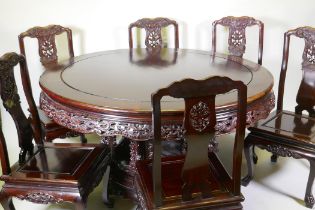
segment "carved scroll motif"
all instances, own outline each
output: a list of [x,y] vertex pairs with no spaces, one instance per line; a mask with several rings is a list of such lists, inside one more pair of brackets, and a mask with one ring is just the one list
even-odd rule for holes
[[304,38],[305,42],[305,47],[303,53],[302,59],[303,59],[302,65],[303,69],[306,68],[312,67],[312,70],[315,70],[315,66],[312,64],[315,64],[315,29],[310,27],[301,27],[294,31],[294,35],[298,36],[296,37]]
[[280,156],[285,157],[292,157],[296,159],[299,159],[303,157],[298,153],[293,151],[292,151],[288,148],[278,145],[267,145],[262,147],[264,148],[269,152],[274,153]]
[[[101,136],[113,136],[120,135],[135,140],[148,140],[153,138],[153,133],[151,124],[132,123],[126,122],[121,122],[103,118],[99,115],[87,112],[77,111],[77,112],[52,100],[44,94],[41,94],[41,108],[49,117],[57,123],[68,128],[76,131],[80,133],[96,133]],[[271,94],[260,102],[253,105],[248,108],[247,117],[246,121],[247,125],[252,125],[258,120],[266,118],[275,105],[275,99],[273,94]],[[162,138],[167,139],[182,139],[184,135],[183,125],[169,122],[162,125]],[[217,135],[230,132],[235,130],[237,116],[235,114],[223,119],[219,119],[216,125]]]
[[43,192],[30,192],[32,193],[28,193],[25,195],[18,195],[17,198],[21,200],[26,200],[35,203],[43,204],[54,203],[58,203],[64,201],[60,198],[57,198],[50,194]]
[[15,106],[20,103],[20,98],[17,92],[17,88],[14,76],[14,73],[13,68],[21,61],[22,57],[14,53],[12,53],[7,60],[0,60],[0,70],[1,74],[0,75],[2,91],[1,90],[1,95],[3,102],[4,106],[6,110],[10,110]]

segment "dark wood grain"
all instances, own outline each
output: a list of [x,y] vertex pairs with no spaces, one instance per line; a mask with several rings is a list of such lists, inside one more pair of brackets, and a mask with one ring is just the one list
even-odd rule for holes
[[[228,56],[217,53],[213,54],[203,51],[179,49],[162,48],[158,54],[152,54],[146,49],[137,48],[108,51],[79,56],[54,65],[46,66],[47,70],[40,78],[40,85],[43,91],[41,95],[41,109],[52,119],[57,123],[81,133],[96,133],[102,137],[105,144],[112,144],[112,137],[120,135],[130,140],[127,149],[123,150],[118,157],[128,156],[124,162],[128,163],[121,172],[114,172],[113,179],[120,179],[119,183],[132,191],[134,173],[136,160],[152,156],[152,146],[149,140],[153,139],[152,112],[150,94],[173,82],[188,78],[200,80],[215,76],[227,76],[234,80],[239,80],[245,83],[248,88],[246,124],[251,126],[260,119],[265,119],[274,107],[274,96],[272,91],[273,83],[273,77],[264,67],[236,56]],[[162,110],[162,135],[164,139],[174,139],[181,140],[183,136],[183,130],[184,102],[179,99],[164,98]],[[231,91],[216,97],[216,134],[222,134],[234,131],[237,117],[237,91]],[[130,174],[130,179],[124,180],[122,174]]]
[[259,35],[258,60],[258,64],[262,65],[263,47],[264,25],[260,20],[257,20],[252,17],[244,16],[239,17],[227,16],[213,22],[212,25],[212,48],[213,52],[216,52],[216,41],[217,35],[216,31],[217,29],[217,25],[221,25],[229,28],[228,43],[228,49],[230,54],[236,56],[242,57],[245,52],[246,46],[246,28],[252,26],[257,25],[259,28]]
[[[35,104],[33,99],[31,93],[24,89],[29,95],[27,99],[29,110],[32,110],[32,118],[27,118],[21,107],[14,75],[14,67],[19,64],[21,72],[27,69],[24,56],[13,53],[7,53],[0,58],[0,89],[1,97],[4,106],[13,119],[18,133],[19,146],[21,150],[18,162],[14,164],[10,167],[8,152],[5,139],[2,131],[0,128],[0,154],[2,171],[3,175],[0,178],[4,182],[0,194],[0,202],[5,210],[15,210],[11,198],[12,196],[22,200],[27,200],[31,202],[45,204],[49,203],[70,202],[76,203],[76,209],[82,209],[86,204],[88,195],[99,183],[107,166],[109,158],[109,149],[104,145],[99,144],[95,145],[89,144],[58,144],[44,143],[42,138],[39,118]],[[37,136],[35,149],[32,142],[35,135]]]
[[[61,34],[66,33],[67,37],[68,49],[68,55],[70,59],[74,57],[72,37],[72,33],[71,29],[58,25],[47,25],[49,26],[41,27],[37,26],[29,29],[19,35],[19,41],[20,51],[22,55],[26,56],[25,49],[24,38],[36,38],[38,41],[38,50],[40,58],[41,63],[45,66],[51,64],[57,65],[58,61],[58,55],[56,43],[56,36]],[[38,111],[40,122],[41,120],[42,135],[44,136],[44,140],[50,142],[54,139],[59,138],[71,137],[81,135],[81,140],[84,144],[86,142],[86,138],[81,134],[77,133],[57,124],[46,116],[44,112],[38,107],[37,113]],[[32,91],[29,77],[30,78],[27,68],[22,72],[23,83],[23,87],[27,89],[27,91]],[[25,96],[29,97],[28,94]],[[31,113],[34,114],[32,111],[31,109]]]
[[[310,173],[308,179],[304,200],[307,207],[312,208],[314,204],[314,199],[312,191],[312,187],[315,175],[315,147],[314,143],[315,135],[315,122],[314,118],[315,92],[314,79],[315,61],[314,57],[315,53],[315,29],[310,27],[301,27],[293,30],[290,30],[284,34],[284,39],[283,54],[278,93],[277,108],[266,120],[261,121],[257,127],[249,128],[250,132],[245,141],[245,156],[247,160],[248,170],[248,175],[242,179],[243,185],[247,185],[253,177],[253,156],[251,147],[256,144],[261,148],[273,153],[272,159],[273,163],[277,161],[277,156],[288,157],[292,157],[297,159],[304,158],[310,162]],[[293,36],[301,38],[305,40],[305,46],[302,57],[302,80],[296,98],[297,105],[295,108],[295,112],[283,110],[283,98],[285,90],[285,84],[288,64],[290,39]],[[307,111],[308,115],[301,112]]]
[[[153,158],[152,163],[149,161],[138,161],[136,164],[137,171],[136,180],[138,188],[139,205],[144,209],[155,209],[161,207],[167,209],[191,209],[193,205],[195,209],[220,207],[222,209],[241,209],[240,203],[243,199],[240,190],[241,157],[245,132],[246,112],[246,97],[247,99],[246,86],[240,81],[234,81],[226,77],[221,77],[215,76],[202,81],[188,79],[174,83],[167,87],[163,88],[152,94],[153,120],[152,125],[154,129],[153,150]],[[215,100],[216,95],[225,93],[236,89],[238,94],[236,129],[233,154],[231,154],[233,160],[232,175],[228,180],[222,179],[224,177],[229,177],[224,167],[217,158],[215,154],[208,155],[208,146],[210,139],[215,138],[216,125]],[[177,98],[183,98],[185,101],[185,110],[183,126],[185,130],[184,138],[187,143],[187,151],[184,158],[180,157],[165,158],[161,160],[161,99],[166,96]],[[162,178],[162,174],[166,173],[167,169],[167,175]],[[189,202],[189,204],[183,204],[183,202]]]
[[158,52],[160,49],[164,47],[161,31],[162,28],[172,25],[174,26],[174,36],[175,48],[178,48],[179,46],[178,29],[178,25],[176,21],[167,18],[161,17],[157,17],[159,18],[146,18],[140,19],[135,22],[130,24],[128,29],[129,33],[129,46],[131,50],[133,47],[133,42],[132,29],[135,28],[140,28],[145,29],[146,34],[145,41],[146,48],[152,53],[154,52]]

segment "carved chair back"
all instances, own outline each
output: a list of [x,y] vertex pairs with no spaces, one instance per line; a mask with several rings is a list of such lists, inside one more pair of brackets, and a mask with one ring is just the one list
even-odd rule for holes
[[59,25],[49,25],[45,27],[34,27],[24,32],[19,35],[19,42],[20,50],[21,54],[25,56],[25,51],[24,38],[27,37],[33,38],[37,38],[38,42],[40,60],[43,65],[49,64],[49,63],[58,61],[57,49],[55,40],[55,36],[61,34],[65,32],[67,35],[68,46],[69,56],[74,58],[73,45],[72,37],[72,33],[71,29],[63,27]]
[[258,25],[259,29],[259,39],[258,60],[258,64],[262,64],[263,47],[263,43],[264,25],[262,22],[251,17],[244,16],[240,17],[226,16],[228,17],[223,17],[222,19],[214,21],[212,24],[212,49],[215,54],[216,50],[216,33],[217,25],[221,25],[229,28],[228,43],[228,49],[230,54],[234,56],[242,57],[245,52],[246,46],[246,27],[257,25]]
[[[7,53],[0,58],[0,92],[2,101],[5,108],[9,113],[13,119],[17,129],[19,144],[21,151],[19,155],[19,161],[22,162],[25,160],[26,153],[28,152],[32,155],[33,147],[32,140],[34,135],[37,144],[42,144],[41,137],[41,132],[39,118],[34,100],[32,94],[29,80],[29,77],[24,77],[25,73],[27,73],[27,66],[26,61],[23,55],[19,55],[15,53]],[[20,100],[15,79],[14,72],[14,67],[18,64],[20,64],[20,69],[22,80],[24,91],[27,96],[28,94],[27,100],[31,113],[35,113],[32,117],[33,123],[31,124],[30,120],[26,117],[21,107]],[[5,140],[3,136],[2,130],[0,130],[0,140],[1,160],[3,171],[3,173],[9,173],[9,168],[10,168],[7,150]]]
[[208,145],[210,140],[215,137],[216,118],[215,103],[215,98],[217,94],[223,94],[229,91],[236,89],[238,93],[236,132],[233,155],[233,167],[232,172],[233,182],[231,185],[231,191],[236,195],[240,195],[240,172],[243,143],[245,129],[246,111],[247,87],[240,81],[234,81],[226,77],[221,77],[215,76],[201,81],[190,79],[186,79],[182,81],[173,83],[168,87],[159,90],[151,96],[153,111],[152,117],[154,132],[154,145],[152,170],[153,178],[154,202],[156,206],[162,206],[161,153],[161,100],[164,96],[168,96],[176,98],[183,98],[185,102],[184,120],[183,124],[187,148],[182,174],[182,179],[183,183],[182,190],[182,200],[192,200],[192,192],[195,187],[199,188],[203,197],[209,197],[211,190],[210,185],[207,179],[209,174],[208,149]]
[[163,47],[163,42],[162,38],[161,29],[170,25],[174,25],[175,44],[175,48],[178,48],[179,44],[178,33],[178,25],[176,21],[165,18],[160,17],[152,19],[148,18],[144,18],[136,21],[136,22],[130,24],[129,27],[129,46],[131,50],[133,47],[132,29],[135,27],[145,29],[146,34],[145,41],[146,48],[150,51],[152,51],[160,49]]
[[314,108],[315,104],[315,46],[315,28],[309,27],[299,27],[299,28],[292,30],[287,31],[284,35],[284,39],[283,56],[280,76],[278,93],[277,110],[283,110],[283,99],[285,84],[286,75],[288,63],[289,53],[290,38],[292,35],[304,39],[305,45],[302,57],[302,68],[303,74],[301,84],[300,84],[296,98],[297,105],[295,108],[295,112],[298,114],[302,114],[302,111],[306,110],[311,117],[315,117],[315,112]]

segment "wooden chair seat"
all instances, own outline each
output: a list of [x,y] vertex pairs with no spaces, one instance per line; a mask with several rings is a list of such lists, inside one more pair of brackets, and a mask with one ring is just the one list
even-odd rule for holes
[[[210,198],[201,200],[201,196],[200,191],[196,190],[193,191],[193,200],[189,201],[182,201],[182,191],[183,181],[180,179],[185,159],[185,156],[165,157],[161,159],[161,174],[163,182],[162,183],[162,189],[164,200],[164,204],[159,209],[168,209],[172,206],[172,209],[187,209],[191,208],[198,209],[205,207],[210,210],[209,205],[212,205],[212,208],[216,209],[224,205],[225,207],[229,205],[233,206],[243,201],[244,197],[241,195],[236,196],[228,190],[231,189],[230,184],[232,180],[218,158],[215,153],[209,153],[209,162],[210,168],[208,178],[209,183],[210,181],[211,192],[212,196]],[[148,206],[148,209],[153,209],[153,194],[152,171],[152,160],[143,160],[137,162],[136,167],[138,174],[136,175],[137,195],[138,197],[143,198],[144,206]],[[237,205],[236,209],[241,208],[241,205]],[[201,205],[195,200],[199,200],[202,204]],[[146,192],[144,196],[142,192]],[[146,198],[145,195],[149,195]]]
[[37,203],[59,202],[64,201],[66,196],[71,197],[71,196],[75,197],[81,194],[85,197],[101,181],[103,173],[106,169],[108,161],[109,148],[106,148],[105,145],[99,145],[65,144],[52,144],[46,143],[46,144],[35,149],[34,155],[31,155],[22,165],[18,162],[11,167],[11,173],[6,175],[2,175],[0,179],[5,182],[5,184],[2,189],[5,193],[23,200],[28,200]]
[[[254,136],[254,133],[264,134],[268,136],[268,140],[275,143],[280,144],[287,145],[291,147],[296,147],[305,146],[309,149],[315,149],[315,118],[310,117],[306,115],[297,115],[296,113],[289,111],[284,110],[280,111],[275,111],[270,114],[267,119],[261,121],[258,126],[247,128]],[[281,136],[281,138],[278,137]]]

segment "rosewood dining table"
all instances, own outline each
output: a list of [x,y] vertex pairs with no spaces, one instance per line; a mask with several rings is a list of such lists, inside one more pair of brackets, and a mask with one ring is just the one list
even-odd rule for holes
[[[274,106],[273,77],[267,69],[258,64],[242,58],[204,51],[183,49],[172,49],[166,48],[154,53],[141,48],[139,49],[124,49],[100,52],[79,56],[47,66],[39,81],[42,91],[40,101],[41,109],[53,120],[57,123],[68,128],[81,133],[96,133],[101,136],[103,142],[111,145],[115,144],[116,135],[129,139],[129,154],[128,174],[133,174],[136,159],[151,157],[149,142],[143,149],[140,142],[148,142],[153,137],[151,122],[152,115],[151,106],[151,94],[159,89],[167,86],[173,82],[187,78],[202,79],[217,75],[229,77],[234,80],[242,80],[248,87],[247,106],[247,125],[254,125],[258,120],[266,118]],[[182,139],[183,135],[182,127],[184,104],[180,99],[166,98],[162,101],[162,134],[165,139]],[[236,117],[236,91],[232,91],[227,94],[217,96],[216,102],[217,118],[217,135],[232,132],[235,127]],[[129,179],[128,183],[124,185],[128,188],[133,186]]]

